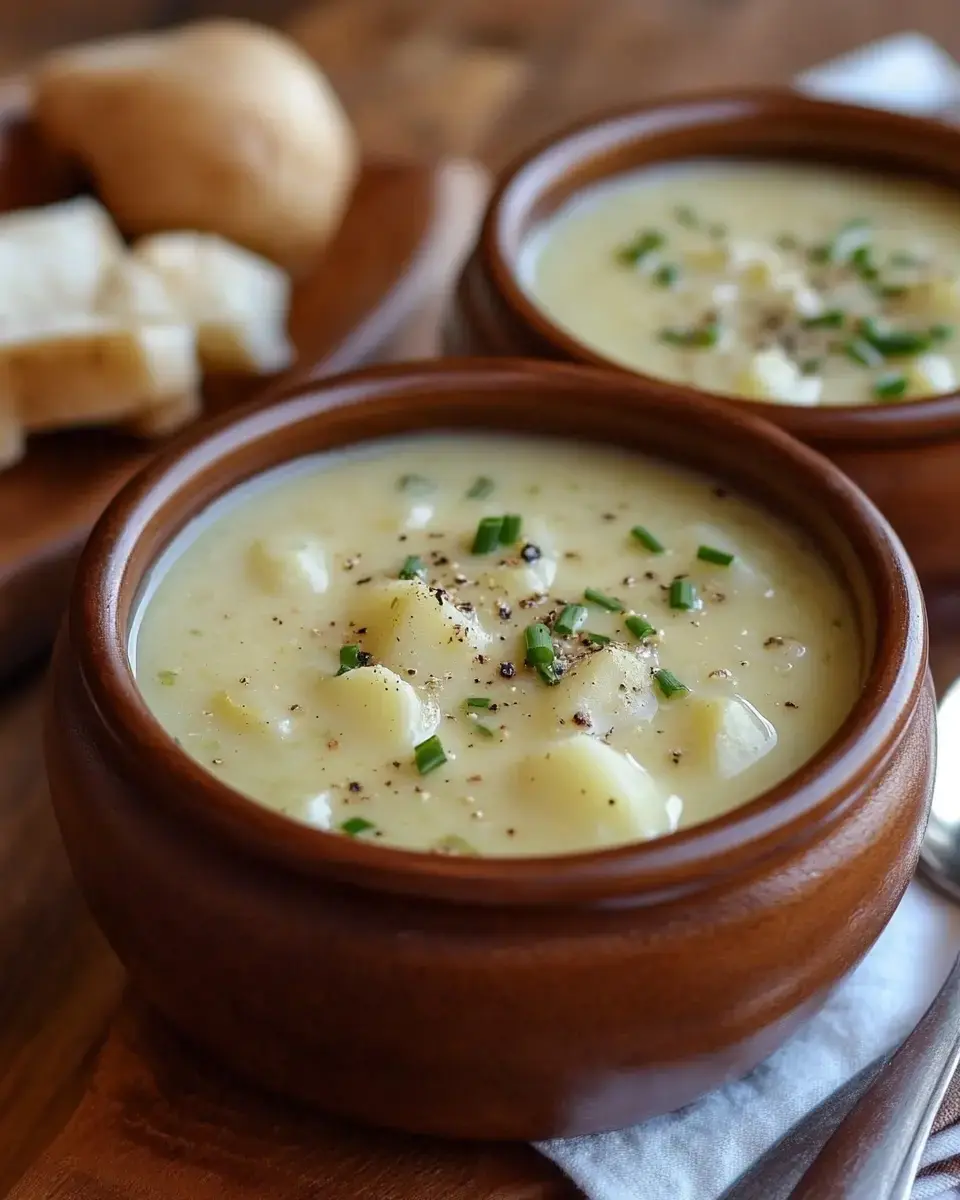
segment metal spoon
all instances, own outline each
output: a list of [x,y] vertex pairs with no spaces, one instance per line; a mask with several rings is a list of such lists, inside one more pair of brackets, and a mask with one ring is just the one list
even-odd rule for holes
[[[877,1059],[799,1122],[725,1192],[721,1200],[908,1200],[929,1131],[960,1058],[960,957],[926,1014],[895,1054]],[[931,814],[921,853],[921,869],[932,885],[960,902],[960,683],[957,679],[947,691],[939,707],[937,775]]]

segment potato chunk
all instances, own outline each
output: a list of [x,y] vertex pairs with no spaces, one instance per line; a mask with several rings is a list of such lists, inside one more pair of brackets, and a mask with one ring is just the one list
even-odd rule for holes
[[380,756],[409,754],[417,744],[432,735],[439,725],[440,711],[436,704],[421,699],[415,689],[392,671],[381,665],[358,668],[322,681],[321,690],[328,707],[328,728],[332,736],[343,746],[375,747]]
[[711,697],[695,696],[688,699],[693,728],[694,751],[705,758],[720,778],[728,779],[743,773],[776,747],[777,739],[776,729],[754,706],[740,696]]
[[739,379],[738,386],[745,397],[812,406],[819,402],[823,382],[819,377],[803,375],[797,364],[778,348],[756,352]]
[[518,801],[539,820],[538,841],[548,852],[563,852],[654,837],[670,832],[676,825],[678,804],[672,803],[654,779],[633,758],[588,735],[582,733],[551,745],[547,753],[526,758],[518,767]]
[[247,551],[247,568],[252,579],[266,591],[274,595],[289,593],[316,595],[324,593],[329,585],[329,570],[324,545],[317,539],[304,535],[286,532],[255,540]]
[[578,724],[587,723],[595,733],[605,734],[612,730],[633,727],[652,718],[658,707],[657,697],[652,687],[652,659],[615,644],[587,654],[568,670],[562,686],[549,690],[553,717],[568,724],[575,715]]
[[933,354],[924,354],[911,361],[906,371],[907,383],[907,396],[911,398],[923,398],[946,394],[957,389],[957,377],[950,359],[945,356]]
[[357,626],[368,630],[361,638],[363,648],[395,669],[416,670],[421,679],[429,675],[442,678],[446,673],[461,671],[490,640],[473,613],[460,612],[442,592],[430,589],[418,581],[395,580],[369,592],[360,610]]

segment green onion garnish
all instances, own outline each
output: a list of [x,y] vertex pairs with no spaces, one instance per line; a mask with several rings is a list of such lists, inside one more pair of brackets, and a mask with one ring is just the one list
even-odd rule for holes
[[499,538],[500,544],[504,546],[513,546],[519,540],[522,528],[522,517],[518,514],[507,514],[502,519],[502,524]]
[[841,229],[827,248],[827,260],[836,263],[843,263],[853,260],[855,255],[866,248],[871,238],[871,231],[869,223],[861,218],[849,221]]
[[670,608],[681,610],[693,610],[697,605],[697,594],[694,586],[688,578],[676,578],[670,583],[669,594]]
[[923,265],[923,260],[913,253],[905,251],[897,251],[892,253],[889,258],[890,265],[900,267],[918,267]]
[[417,474],[404,474],[398,481],[397,485],[399,490],[409,492],[415,495],[423,495],[433,491],[435,486],[432,481],[421,475]]
[[490,697],[480,696],[468,697],[465,703],[468,709],[489,709],[493,702]]
[[850,263],[860,278],[867,282],[875,282],[879,276],[879,271],[873,260],[872,252],[869,246],[864,245],[857,248],[850,257]]
[[565,637],[572,636],[582,628],[587,618],[588,611],[583,605],[566,605],[554,622],[554,632],[560,636]]
[[838,328],[842,326],[846,318],[845,310],[837,308],[826,310],[819,314],[805,318],[800,322],[803,328]]
[[548,663],[538,663],[535,668],[538,675],[543,682],[549,686],[552,686],[559,683],[560,676],[553,662]]
[[659,249],[664,244],[665,238],[663,234],[654,230],[647,230],[637,235],[634,240],[619,248],[616,253],[617,260],[626,265],[638,265],[651,254]]
[[531,666],[552,663],[555,657],[551,634],[546,625],[540,622],[536,622],[527,627],[524,632],[526,651],[526,663]]
[[672,327],[666,327],[660,330],[659,335],[660,340],[668,344],[686,348],[701,349],[714,347],[720,339],[720,325],[714,321],[704,325],[686,328]]
[[954,335],[955,331],[955,326],[944,323],[938,323],[931,326],[928,331],[928,335],[933,342],[941,343],[951,339]]
[[624,603],[618,599],[607,595],[593,588],[587,587],[584,592],[584,596],[586,600],[610,612],[622,612],[625,607]]
[[665,288],[670,288],[676,283],[680,275],[680,269],[676,264],[668,263],[661,266],[654,272],[652,277],[655,285]]
[[475,719],[471,719],[471,726],[477,730],[480,734],[486,738],[491,739],[495,737],[495,731],[489,726]]
[[906,391],[908,382],[907,377],[901,373],[892,372],[880,376],[876,381],[872,389],[875,396],[882,399],[895,399],[903,396]]
[[499,546],[504,518],[499,516],[483,517],[479,522],[471,549],[472,553],[476,555],[488,554]]
[[435,852],[452,855],[477,856],[478,852],[467,840],[456,834],[449,834],[439,839],[432,848]]
[[447,762],[446,755],[439,737],[433,735],[415,747],[415,760],[417,768],[420,774],[426,774]]
[[633,615],[626,618],[625,623],[626,628],[637,638],[642,640],[656,633],[656,628],[643,617],[638,615]]
[[717,565],[728,566],[734,561],[735,555],[707,545],[699,545],[697,553],[697,559]]
[[686,205],[677,205],[673,211],[673,216],[677,223],[686,228],[692,229],[699,227],[699,220],[696,214],[692,208]]
[[663,553],[665,549],[664,545],[645,527],[637,525],[631,529],[631,535],[652,553],[657,554]]
[[869,342],[861,338],[853,338],[843,343],[841,348],[846,355],[855,362],[866,367],[874,367],[882,365],[884,360],[882,354]]
[[421,558],[415,555],[411,555],[406,558],[399,574],[400,580],[425,580],[427,572],[426,567]]
[[339,654],[339,661],[340,665],[337,675],[341,675],[362,665],[362,653],[358,645],[352,644],[341,647]]
[[676,695],[685,693],[690,690],[670,671],[666,669],[658,669],[653,672],[654,677],[663,696],[668,699]]
[[160,684],[164,686],[173,686],[176,682],[179,671],[170,669],[162,669],[157,672],[157,677]]
[[877,295],[884,299],[898,298],[904,296],[908,290],[904,285],[890,284],[878,284],[875,289]]
[[812,357],[801,361],[800,366],[801,373],[806,376],[817,374],[822,369],[823,361],[821,358]]
[[375,828],[374,823],[360,816],[356,816],[344,821],[340,826],[340,830],[348,836],[355,837],[363,833]]
[[820,264],[830,262],[831,253],[830,246],[825,244],[813,245],[808,249],[807,254],[809,261]]
[[609,636],[594,632],[586,631],[583,636],[591,643],[601,646],[605,646],[610,644],[613,639]]
[[488,477],[480,476],[475,481],[466,493],[467,498],[476,499],[483,499],[493,491],[495,487],[494,481]]
[[929,334],[906,330],[888,329],[882,328],[873,318],[865,318],[859,324],[859,331],[863,339],[884,356],[897,356],[918,354],[928,349],[930,345],[930,338]]

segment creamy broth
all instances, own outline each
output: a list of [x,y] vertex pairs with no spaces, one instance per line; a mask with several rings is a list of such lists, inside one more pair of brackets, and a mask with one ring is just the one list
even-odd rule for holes
[[796,531],[703,477],[617,450],[540,439],[439,435],[370,445],[361,452],[310,460],[242,489],[180,537],[151,581],[131,648],[140,687],[151,710],[188,753],[224,781],[270,808],[321,828],[404,847],[490,855],[534,855],[583,850],[661,835],[719,815],[771,787],[812,756],[836,731],[858,694],[864,668],[861,638],[848,596],[817,553]]
[[960,340],[953,332],[960,315],[960,194],[920,181],[891,178],[821,165],[705,161],[626,175],[582,191],[532,235],[521,257],[520,283],[555,322],[603,356],[632,369],[720,393],[764,401],[805,405],[858,405],[916,399],[955,391],[960,370]]

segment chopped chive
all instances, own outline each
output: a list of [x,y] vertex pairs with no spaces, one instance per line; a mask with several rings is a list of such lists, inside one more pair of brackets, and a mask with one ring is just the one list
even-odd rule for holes
[[699,227],[699,220],[696,213],[690,206],[684,205],[677,205],[673,211],[673,216],[677,223],[686,228],[694,229]]
[[639,265],[651,254],[660,249],[666,239],[661,232],[654,230],[646,230],[637,235],[632,241],[618,248],[616,254],[617,260],[626,265]]
[[478,524],[471,550],[472,554],[479,555],[490,553],[499,546],[501,539],[501,534],[504,518],[496,516],[482,518]]
[[409,492],[415,495],[424,495],[434,490],[435,486],[433,482],[422,475],[416,474],[404,474],[398,481],[397,486],[399,490]]
[[828,254],[827,260],[836,263],[844,263],[853,260],[857,253],[867,248],[871,238],[871,231],[869,223],[861,217],[847,222],[841,229],[827,248]]
[[489,726],[473,718],[471,721],[471,726],[477,730],[482,736],[488,739],[491,739],[495,737],[495,731]]
[[644,547],[652,553],[657,554],[663,553],[665,549],[664,545],[645,527],[638,525],[632,528],[630,532],[633,538],[640,542]]
[[859,325],[859,331],[863,339],[882,355],[893,357],[918,354],[928,349],[930,345],[930,338],[929,334],[905,330],[883,328],[873,318],[864,318]]
[[416,579],[421,581],[425,580],[427,572],[426,567],[421,558],[416,555],[411,555],[406,558],[399,574],[400,580],[412,580]]
[[852,338],[842,344],[841,348],[846,355],[855,362],[866,367],[875,367],[883,364],[883,355],[869,342],[861,338]]
[[838,328],[842,326],[846,318],[845,310],[838,308],[832,308],[814,316],[805,318],[800,322],[803,328]]
[[697,553],[697,559],[717,565],[728,566],[734,561],[735,555],[707,545],[699,545]]
[[420,774],[426,774],[444,764],[448,760],[439,737],[434,735],[415,746],[415,760],[417,768]]
[[343,822],[340,826],[340,830],[345,834],[351,837],[355,837],[363,833],[375,828],[375,824],[364,818],[359,816],[355,816]]
[[560,636],[566,637],[574,635],[582,628],[587,618],[588,610],[583,605],[566,605],[554,622],[554,632]]
[[868,282],[874,282],[879,276],[879,271],[873,260],[872,251],[868,245],[862,245],[853,251],[850,257],[850,263],[860,278]]
[[459,835],[451,834],[438,839],[432,848],[435,852],[452,855],[473,856],[478,856],[478,851],[465,839]]
[[493,702],[490,697],[480,696],[468,697],[465,703],[468,709],[489,709]]
[[536,665],[536,671],[541,680],[549,686],[557,685],[561,679],[554,662],[545,663],[541,662]]
[[551,634],[546,625],[540,622],[536,622],[527,627],[524,632],[526,651],[526,663],[531,666],[552,663],[555,657]]
[[341,647],[339,654],[339,660],[340,666],[337,674],[338,676],[346,673],[363,665],[364,657],[363,653],[358,645],[352,644]]
[[786,232],[776,236],[775,243],[778,248],[785,251],[796,251],[799,247],[799,241],[797,237],[790,233]]
[[714,223],[709,226],[707,232],[710,237],[717,240],[725,238],[728,233],[728,227],[722,223]]
[[633,615],[626,618],[625,623],[626,628],[637,638],[642,640],[656,633],[656,628],[643,617],[639,615]]
[[495,486],[494,481],[488,477],[480,476],[475,481],[466,493],[467,498],[476,499],[482,499],[486,497],[494,490]]
[[697,605],[697,594],[694,586],[688,578],[676,578],[670,583],[669,594],[669,603],[671,608],[681,610],[693,610]]
[[507,514],[502,519],[502,524],[499,537],[500,544],[504,546],[510,546],[515,544],[519,540],[522,528],[522,517],[518,514]]
[[928,334],[932,342],[941,343],[951,339],[954,335],[956,328],[952,325],[944,323],[936,323],[929,328]]
[[689,688],[678,679],[671,671],[661,668],[653,672],[654,677],[663,696],[668,699],[676,695],[688,692]]
[[676,283],[680,275],[680,269],[676,264],[668,263],[659,267],[653,274],[652,278],[656,285],[665,288],[670,288]]
[[800,366],[801,373],[806,376],[813,375],[819,373],[823,366],[823,358],[810,357],[801,361]]
[[719,323],[711,322],[704,325],[684,328],[678,327],[665,327],[659,331],[659,339],[668,344],[686,348],[700,349],[714,347],[718,343],[720,335]]
[[880,298],[885,299],[899,298],[905,295],[907,291],[906,287],[902,285],[892,284],[879,284],[875,289],[876,293]]
[[872,390],[874,395],[882,399],[895,399],[903,396],[906,391],[908,382],[907,377],[901,373],[891,372],[880,376],[875,382]]
[[809,261],[820,264],[830,261],[831,252],[829,244],[818,244],[809,248],[807,254]]
[[622,612],[625,607],[624,603],[616,598],[608,596],[596,589],[587,587],[584,592],[584,596],[586,600],[610,612]]
[[592,643],[601,646],[605,646],[610,644],[613,639],[609,636],[594,632],[586,631],[583,636]]
[[176,682],[179,672],[171,669],[162,669],[157,672],[157,678],[159,683],[164,686],[173,686]]
[[918,267],[923,265],[923,260],[913,253],[904,251],[897,251],[890,254],[889,261],[890,265],[900,267]]

